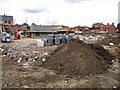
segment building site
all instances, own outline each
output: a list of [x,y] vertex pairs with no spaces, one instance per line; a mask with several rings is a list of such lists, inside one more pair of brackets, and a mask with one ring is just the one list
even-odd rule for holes
[[120,64],[120,27],[120,23],[115,26],[113,22],[104,24],[99,22],[95,23],[90,27],[78,25],[78,26],[71,27],[64,25],[37,25],[33,23],[30,25],[26,23],[21,24],[15,24],[13,20],[13,16],[5,15],[0,15],[0,47],[1,73],[1,77],[2,77],[1,81],[3,90],[7,88],[119,88],[120,86],[119,84],[120,80],[119,75],[120,77],[120,67],[118,67]]

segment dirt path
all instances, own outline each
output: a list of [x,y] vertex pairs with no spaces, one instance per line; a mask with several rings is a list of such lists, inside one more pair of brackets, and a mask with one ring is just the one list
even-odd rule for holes
[[[53,70],[49,70],[45,68],[40,67],[40,62],[33,62],[35,63],[29,62],[25,62],[18,65],[17,64],[15,65],[12,64],[8,66],[8,63],[4,64],[4,65],[8,67],[3,67],[3,87],[20,87],[24,88],[28,87],[41,88],[114,88],[120,86],[118,85],[119,83],[118,72],[120,72],[120,68],[119,70],[118,67],[117,63],[114,63],[114,64],[111,69],[110,68],[106,74],[97,75],[93,76],[92,75],[85,77],[81,78],[80,76],[72,77],[72,78],[68,76],[60,75],[56,74]],[[28,65],[28,67],[26,69],[24,65]]]

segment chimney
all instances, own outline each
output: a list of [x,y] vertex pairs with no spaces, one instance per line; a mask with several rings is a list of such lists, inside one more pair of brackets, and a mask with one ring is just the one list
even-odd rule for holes
[[106,24],[109,25],[109,23]]
[[114,27],[114,22],[112,24]]

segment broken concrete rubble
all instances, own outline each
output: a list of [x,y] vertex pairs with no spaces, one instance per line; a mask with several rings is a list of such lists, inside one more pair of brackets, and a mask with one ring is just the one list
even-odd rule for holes
[[[46,59],[48,57],[48,53],[41,49],[41,50],[36,48],[39,48],[35,46],[37,45],[33,45],[22,43],[15,43],[15,44],[7,46],[3,46],[3,50],[1,47],[0,51],[1,50],[3,54],[1,57],[3,57],[7,56],[7,57],[12,59],[17,60],[18,64],[19,63],[23,61],[31,61],[42,60],[42,58]],[[5,47],[5,51],[4,49]]]

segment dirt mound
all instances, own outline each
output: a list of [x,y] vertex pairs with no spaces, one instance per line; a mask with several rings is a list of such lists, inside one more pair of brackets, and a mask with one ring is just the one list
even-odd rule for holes
[[44,62],[42,66],[56,71],[56,73],[66,75],[74,75],[87,76],[91,74],[99,74],[105,71],[106,71],[109,62],[95,52],[91,47],[91,46],[81,41],[77,40],[72,40],[70,41],[68,42],[70,43],[65,44],[58,49],[49,59]]
[[94,51],[100,56],[102,57],[110,63],[112,63],[110,62],[116,58],[113,56],[108,52],[101,46],[99,45],[92,44],[90,45],[89,45],[92,49]]
[[118,53],[117,57],[119,62],[120,62],[120,45],[118,48]]

